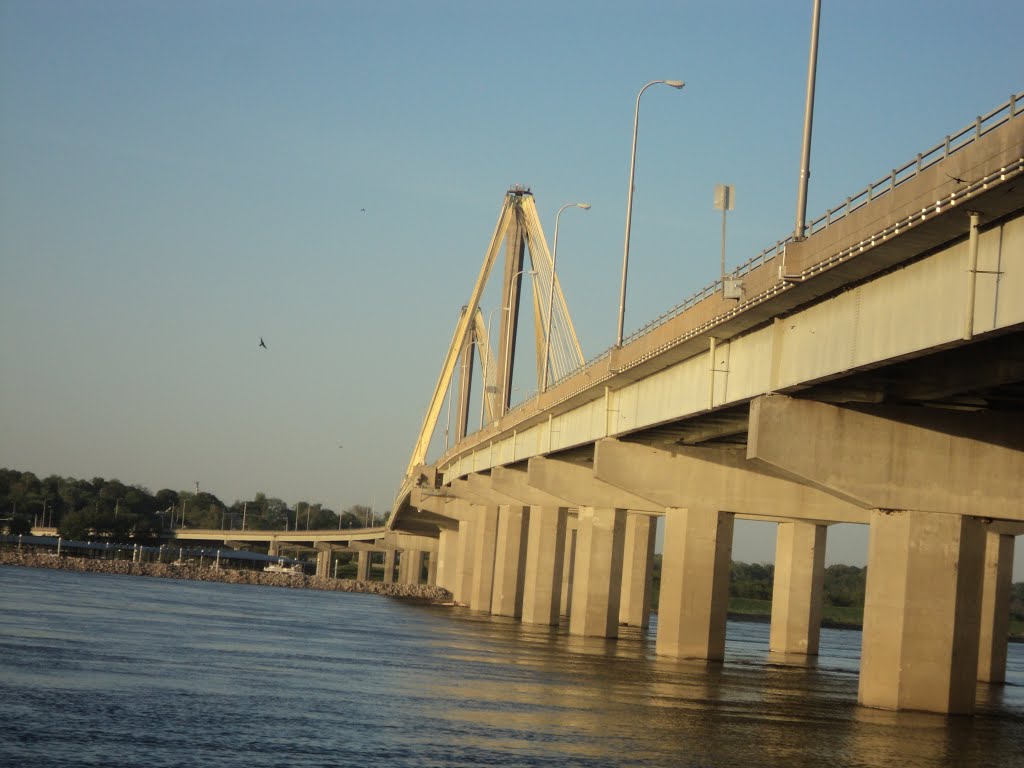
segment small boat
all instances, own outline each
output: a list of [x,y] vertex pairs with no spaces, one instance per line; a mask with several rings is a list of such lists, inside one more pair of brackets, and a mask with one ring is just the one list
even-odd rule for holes
[[268,565],[264,568],[264,572],[285,574],[290,575],[303,575],[304,573],[301,563],[296,563],[290,566],[286,564],[285,558],[281,558],[278,562]]

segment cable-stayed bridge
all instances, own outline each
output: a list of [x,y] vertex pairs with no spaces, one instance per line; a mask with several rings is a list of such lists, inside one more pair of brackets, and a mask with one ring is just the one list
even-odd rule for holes
[[[973,711],[975,680],[1003,680],[1014,537],[1024,531],[1024,112],[1018,95],[814,220],[801,236],[782,239],[730,275],[696,295],[593,360],[584,362],[529,191],[509,190],[481,270],[454,332],[387,527],[409,535],[407,550],[430,550],[430,576],[473,609],[553,626],[565,615],[572,635],[616,637],[620,624],[648,624],[655,526],[665,526],[657,641],[659,655],[710,660],[723,659],[733,521],[738,518],[778,523],[771,649],[785,657],[817,654],[827,529],[837,522],[871,526],[859,699],[866,706],[962,713]],[[523,277],[534,279],[532,352],[538,373],[537,394],[513,406],[511,397]],[[480,297],[503,249],[501,317],[496,334],[480,313]],[[470,403],[475,366],[483,376],[480,427],[471,431]],[[445,448],[429,457],[447,404]]]

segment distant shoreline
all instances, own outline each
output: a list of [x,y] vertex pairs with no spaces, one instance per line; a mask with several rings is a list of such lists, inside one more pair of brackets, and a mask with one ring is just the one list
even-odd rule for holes
[[[34,567],[75,571],[203,581],[314,590],[372,594],[439,605],[453,605],[453,595],[442,587],[326,578],[313,576],[270,573],[259,570],[237,570],[212,567],[201,568],[193,563],[176,566],[167,563],[135,562],[128,560],[109,560],[58,556],[54,554],[24,553],[0,549],[0,566]],[[770,623],[770,614],[729,611],[729,619],[746,622]],[[823,620],[821,627],[862,631],[862,625]],[[1024,642],[1024,637],[1010,634],[1009,642]]]
[[270,573],[260,570],[237,570],[209,566],[202,568],[192,562],[178,566],[167,563],[135,562],[128,560],[109,560],[58,556],[54,554],[24,553],[1,550],[0,555],[0,566],[10,566],[151,577],[315,590],[373,594],[401,599],[440,604],[452,602],[452,594],[441,587],[326,578],[313,576]]

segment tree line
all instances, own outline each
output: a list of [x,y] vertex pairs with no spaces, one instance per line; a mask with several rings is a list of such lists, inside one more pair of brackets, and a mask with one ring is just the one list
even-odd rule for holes
[[53,475],[40,479],[34,473],[0,468],[0,529],[12,534],[28,534],[33,526],[55,527],[61,537],[78,540],[101,538],[114,542],[150,543],[158,539],[162,531],[184,527],[195,528],[286,530],[354,528],[382,524],[385,517],[362,505],[354,505],[339,513],[320,503],[302,500],[290,507],[285,501],[259,492],[252,499],[226,504],[212,493],[163,489],[153,493],[141,485],[127,485],[118,480],[69,478]]
[[[823,601],[826,606],[837,606],[841,608],[864,608],[867,568],[838,564],[825,567],[823,583]],[[774,564],[747,563],[735,561],[731,565],[729,592],[731,597],[767,601],[771,601],[774,579]],[[1012,621],[1024,621],[1024,582],[1012,584],[1010,599],[1010,615]],[[656,558],[656,574],[660,571],[660,554]]]
[[[250,500],[236,501],[229,506],[210,493],[161,489],[154,494],[141,485],[126,485],[118,480],[66,478],[54,475],[41,479],[32,473],[0,468],[0,531],[16,535],[29,533],[34,525],[56,527],[60,536],[73,540],[100,539],[125,543],[153,543],[163,531],[182,527],[230,529],[288,530],[354,528],[382,524],[386,518],[363,505],[354,505],[339,513],[319,503],[299,501],[290,507],[284,500],[258,493]],[[867,568],[844,565],[827,566],[823,586],[825,604],[843,607],[863,607]],[[735,562],[731,563],[730,597],[771,601],[774,576],[774,565]],[[1011,618],[1024,622],[1024,582],[1014,584],[1011,593]],[[661,555],[655,555],[655,579],[659,578]]]

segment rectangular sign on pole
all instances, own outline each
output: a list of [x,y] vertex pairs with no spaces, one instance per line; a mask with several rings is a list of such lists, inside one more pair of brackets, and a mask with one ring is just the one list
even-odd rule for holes
[[714,207],[717,210],[721,210],[725,211],[732,210],[734,206],[734,185],[717,184],[715,188]]

